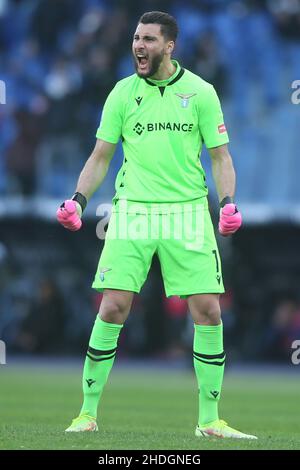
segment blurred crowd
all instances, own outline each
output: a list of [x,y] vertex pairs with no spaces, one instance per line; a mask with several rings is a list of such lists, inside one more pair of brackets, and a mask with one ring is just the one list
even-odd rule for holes
[[[239,199],[247,201],[296,198],[300,200],[297,180],[293,181],[293,175],[281,178],[282,183],[279,189],[272,184],[277,175],[282,175],[282,151],[288,153],[289,165],[299,167],[298,159],[292,160],[295,153],[297,132],[295,118],[296,106],[292,107],[290,98],[292,81],[300,78],[300,0],[188,0],[184,1],[126,0],[0,0],[0,79],[6,84],[6,105],[0,105],[0,195],[13,195],[61,197],[73,191],[78,174],[93,146],[104,100],[116,81],[133,72],[131,53],[132,36],[139,16],[145,11],[161,9],[172,13],[178,20],[180,33],[175,55],[183,65],[215,85],[222,100],[240,181],[238,188]],[[101,197],[111,198],[113,191],[113,181],[121,160],[116,157],[112,163],[112,169],[100,192]],[[257,192],[253,193],[253,184],[261,179],[257,172],[263,163],[269,173]],[[284,131],[288,144],[280,139]]]

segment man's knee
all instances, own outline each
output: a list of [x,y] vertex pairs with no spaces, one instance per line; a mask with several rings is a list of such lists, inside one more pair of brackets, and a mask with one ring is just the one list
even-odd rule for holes
[[189,302],[190,309],[193,319],[196,324],[216,325],[220,324],[221,320],[221,312],[219,300],[219,296],[209,295],[200,295],[196,297],[192,296]]
[[104,321],[109,322],[107,323],[123,324],[128,316],[130,309],[132,300],[132,296],[128,293],[124,293],[116,292],[108,291],[110,292],[104,292],[99,311],[98,316]]
[[204,307],[202,313],[203,315],[211,325],[217,325],[220,323],[221,319],[221,312],[220,305],[218,301],[214,301],[207,303]]

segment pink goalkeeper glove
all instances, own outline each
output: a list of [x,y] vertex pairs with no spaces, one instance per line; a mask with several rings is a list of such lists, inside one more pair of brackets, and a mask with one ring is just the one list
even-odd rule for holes
[[242,218],[241,214],[234,203],[229,203],[224,205],[224,207],[220,209],[219,230],[220,234],[224,236],[230,235],[236,232],[240,227],[242,223]]
[[66,200],[59,208],[56,213],[58,222],[68,229],[72,231],[76,231],[80,229],[82,225],[82,222],[77,210],[77,203],[73,200]]

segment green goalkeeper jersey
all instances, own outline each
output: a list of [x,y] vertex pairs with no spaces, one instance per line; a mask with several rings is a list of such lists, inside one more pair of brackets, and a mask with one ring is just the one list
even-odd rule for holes
[[116,193],[113,200],[124,199],[143,202],[175,202],[188,201],[208,195],[205,179],[205,173],[199,160],[203,143],[209,148],[216,147],[228,142],[228,137],[219,100],[213,86],[191,72],[180,67],[179,62],[172,60],[177,70],[169,79],[161,81],[140,78],[136,73],[118,82],[106,100],[96,137],[105,141],[116,144],[121,137],[123,147],[124,159],[116,179]]

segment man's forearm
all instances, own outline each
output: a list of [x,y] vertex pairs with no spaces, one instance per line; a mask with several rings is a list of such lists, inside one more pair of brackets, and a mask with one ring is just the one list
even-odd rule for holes
[[101,184],[105,177],[107,173],[111,159],[114,153],[115,145],[99,140],[98,140],[94,149],[92,153],[86,162],[82,170],[77,183],[76,192],[83,194],[88,201]]
[[80,174],[76,188],[76,192],[83,194],[86,198],[88,200],[98,188],[100,186],[106,175],[108,170],[109,164],[108,162],[103,160],[99,162],[94,158],[92,154],[87,161]]
[[232,160],[228,153],[223,155],[220,155],[212,160],[212,171],[219,199],[219,201],[222,201],[224,197],[228,196],[233,197],[235,192],[235,173],[233,165]]

